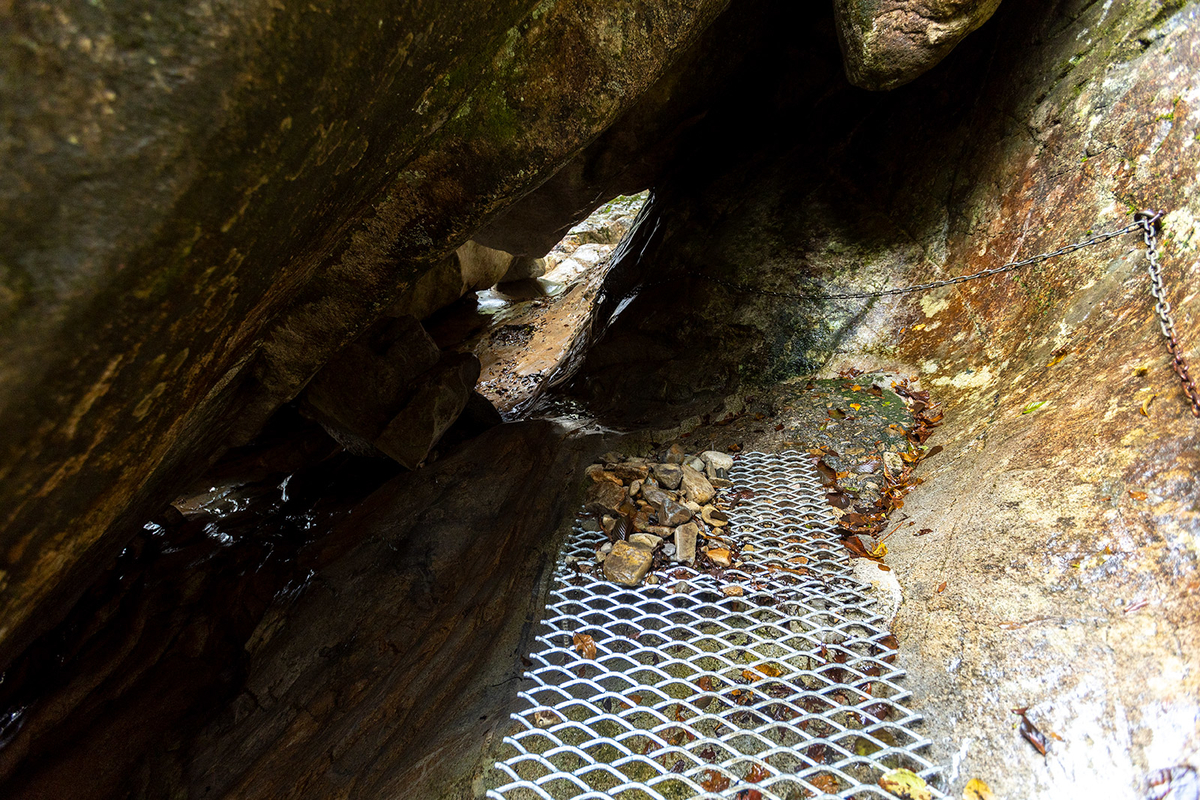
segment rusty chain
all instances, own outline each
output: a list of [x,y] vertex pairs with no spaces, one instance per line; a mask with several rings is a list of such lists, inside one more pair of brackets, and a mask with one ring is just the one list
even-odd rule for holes
[[1151,281],[1151,292],[1156,302],[1155,308],[1168,351],[1172,358],[1172,365],[1182,385],[1183,390],[1189,401],[1193,416],[1200,418],[1200,394],[1188,371],[1188,367],[1180,349],[1171,314],[1171,306],[1167,298],[1158,261],[1157,238],[1161,228],[1162,211],[1145,210],[1135,214],[1135,222],[1142,230],[1147,250],[1148,271]]

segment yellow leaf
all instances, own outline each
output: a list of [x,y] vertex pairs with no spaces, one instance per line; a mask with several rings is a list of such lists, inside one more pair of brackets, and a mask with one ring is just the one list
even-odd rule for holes
[[887,791],[898,797],[908,800],[932,800],[932,794],[924,780],[917,774],[909,770],[901,768],[891,770],[879,778],[878,784]]
[[987,784],[981,780],[976,778],[969,781],[963,791],[963,800],[995,800],[995,795]]

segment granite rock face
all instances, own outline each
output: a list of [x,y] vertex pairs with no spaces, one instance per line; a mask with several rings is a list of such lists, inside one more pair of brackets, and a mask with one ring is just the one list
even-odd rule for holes
[[1000,0],[835,0],[834,5],[838,34],[847,76],[853,85],[872,90],[888,90],[912,81],[940,62],[961,40],[988,20],[999,6]]

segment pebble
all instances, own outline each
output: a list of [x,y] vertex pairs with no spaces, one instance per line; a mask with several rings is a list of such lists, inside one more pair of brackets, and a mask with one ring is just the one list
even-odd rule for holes
[[705,463],[700,458],[694,457],[689,457],[685,459],[684,464],[699,472],[703,472],[706,467]]
[[682,562],[693,562],[696,555],[696,546],[700,528],[694,523],[689,522],[676,528],[674,532],[676,560]]
[[607,466],[612,475],[623,481],[644,480],[649,473],[649,468],[645,465],[630,463],[626,463]]
[[626,498],[625,488],[619,484],[605,480],[601,480],[588,488],[585,497],[585,508],[593,513],[606,512],[616,512]]
[[649,533],[637,533],[629,536],[629,542],[634,545],[647,548],[651,550],[655,548],[663,541],[662,537]]
[[615,517],[610,515],[604,515],[601,519],[601,529],[607,534],[611,534],[616,526],[617,521]]
[[602,553],[607,553],[611,551],[613,547],[613,542],[606,542],[598,549]]
[[707,523],[715,527],[725,527],[728,523],[728,516],[722,511],[711,505],[706,505],[701,510],[701,517]]
[[652,468],[653,474],[661,486],[673,490],[678,489],[683,478],[683,470],[679,465],[673,464],[655,464]]
[[649,571],[652,559],[651,551],[620,540],[615,544],[604,560],[603,567],[606,577],[612,582],[631,587],[638,586]]
[[885,466],[890,473],[895,474],[902,472],[904,464],[903,460],[899,454],[895,452],[885,451],[882,455]]
[[662,550],[663,554],[668,557],[671,557],[675,555],[677,549],[675,544],[669,542],[664,544]]
[[684,465],[682,483],[683,490],[689,499],[703,506],[711,500],[715,492],[714,487],[702,473],[688,465]]
[[710,450],[702,453],[700,457],[705,463],[705,471],[709,478],[728,479],[728,472],[733,468],[733,458],[727,454]]
[[722,548],[714,548],[706,551],[706,553],[712,562],[718,566],[723,567],[727,567],[731,566],[732,562],[731,554],[729,550]]
[[642,485],[642,480],[635,480],[630,483],[629,490],[630,497],[636,497],[639,493],[641,489]]
[[669,464],[682,464],[685,457],[685,450],[677,443],[673,443],[668,449],[664,455],[662,461]]

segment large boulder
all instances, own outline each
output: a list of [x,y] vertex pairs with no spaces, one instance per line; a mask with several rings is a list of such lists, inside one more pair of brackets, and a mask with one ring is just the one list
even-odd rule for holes
[[475,230],[550,176],[622,114],[706,28],[728,0],[648,0],[407,4],[401,8],[383,0],[294,5],[258,0],[218,8],[185,3],[80,2],[61,5],[22,2],[0,6],[0,126],[6,131],[0,166],[0,410],[5,421],[0,437],[0,666],[57,619],[150,514],[229,445],[247,441],[281,403],[295,397],[322,365],[375,321],[420,275],[453,253]]

